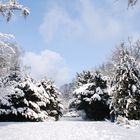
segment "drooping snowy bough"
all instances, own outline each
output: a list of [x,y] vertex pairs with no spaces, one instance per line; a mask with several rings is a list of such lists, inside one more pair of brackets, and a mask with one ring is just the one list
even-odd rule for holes
[[0,14],[4,17],[5,17],[7,21],[10,21],[11,17],[14,15],[14,11],[19,10],[17,11],[21,11],[22,15],[25,17],[29,15],[30,13],[28,9],[22,5],[16,0],[0,0]]

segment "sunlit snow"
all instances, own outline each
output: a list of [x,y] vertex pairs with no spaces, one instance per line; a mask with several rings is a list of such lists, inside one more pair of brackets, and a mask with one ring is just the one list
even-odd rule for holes
[[72,118],[70,119],[61,119],[60,121],[56,122],[35,123],[27,123],[29,122],[20,123],[10,122],[12,123],[4,122],[0,123],[0,139],[5,140],[139,140],[140,138],[140,126],[139,126],[132,128],[125,128],[124,126],[120,126],[110,122],[104,122],[106,121],[101,122],[83,121],[81,119],[77,118]]

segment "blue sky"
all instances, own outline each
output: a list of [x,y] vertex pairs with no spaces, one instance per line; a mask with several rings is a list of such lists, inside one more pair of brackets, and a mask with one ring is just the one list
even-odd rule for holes
[[121,43],[121,41],[126,41],[129,35],[135,39],[139,37],[140,31],[140,4],[133,8],[127,9],[127,2],[125,1],[106,0],[102,1],[96,0],[43,0],[39,1],[29,0],[21,0],[21,3],[25,5],[29,8],[31,12],[30,16],[25,19],[18,14],[15,15],[10,23],[6,23],[6,21],[2,18],[0,18],[0,22],[1,32],[14,34],[16,38],[17,43],[25,50],[25,54],[23,59],[24,65],[30,65],[31,67],[30,74],[36,78],[40,78],[44,76],[55,80],[57,85],[61,85],[64,83],[69,81],[74,78],[76,72],[97,67],[103,63],[106,62],[115,46]]

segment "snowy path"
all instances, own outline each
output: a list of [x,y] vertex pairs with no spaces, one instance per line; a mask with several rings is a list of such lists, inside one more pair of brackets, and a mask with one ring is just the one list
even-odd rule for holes
[[0,123],[0,140],[140,140],[140,127],[139,127],[132,129],[127,129],[123,127],[117,126],[109,122],[92,122],[76,120],[77,121],[70,121],[62,120],[58,122],[37,123],[6,123],[4,122]]

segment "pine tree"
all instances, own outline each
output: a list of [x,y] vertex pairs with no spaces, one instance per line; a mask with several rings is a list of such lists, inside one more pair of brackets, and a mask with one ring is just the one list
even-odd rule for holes
[[128,118],[129,119],[140,119],[140,68],[138,64],[135,60],[129,53],[124,44],[122,44],[120,50],[119,57],[119,61],[117,65],[116,66],[116,70],[114,78],[112,85],[112,96],[113,94],[112,102],[112,106],[113,106],[115,110],[117,115],[123,115],[123,116]]
[[61,102],[60,95],[61,97],[61,94],[55,86],[52,81],[46,80],[45,79],[41,81],[41,83],[46,92],[49,96],[49,99],[50,103],[47,107],[47,111],[49,116],[54,117],[57,121],[61,115],[62,117],[63,111],[63,106]]
[[93,72],[89,71],[84,71],[81,73],[77,73],[76,82],[76,87],[79,87],[85,84],[90,83],[91,83],[94,75],[93,76]]
[[0,121],[46,121],[51,117],[56,118],[54,119],[58,120],[58,118],[61,113],[62,106],[60,103],[60,101],[57,96],[57,92],[52,84],[53,83],[46,83],[46,87],[44,89],[44,83],[35,81],[35,80],[29,77],[27,77],[22,80],[17,81],[17,78],[11,79],[6,80],[6,85],[5,83],[4,88],[0,88],[2,94],[0,97]]
[[93,81],[92,82],[84,84],[74,91],[74,99],[73,103],[75,106],[77,110],[84,110],[88,119],[99,120],[103,120],[107,117],[109,116],[109,110],[108,101],[109,97],[107,91],[107,82],[104,78],[101,73],[97,72],[95,74],[89,81]]
[[0,121],[42,121],[48,118],[48,115],[46,111],[41,109],[49,103],[49,98],[47,94],[45,92],[43,88],[40,83],[37,83],[32,79],[28,77],[21,81],[18,83],[17,84],[15,80],[12,81],[8,80],[9,83],[14,83],[10,86],[5,87],[6,90],[7,88],[7,91],[4,95],[0,97],[1,102],[0,103]]

